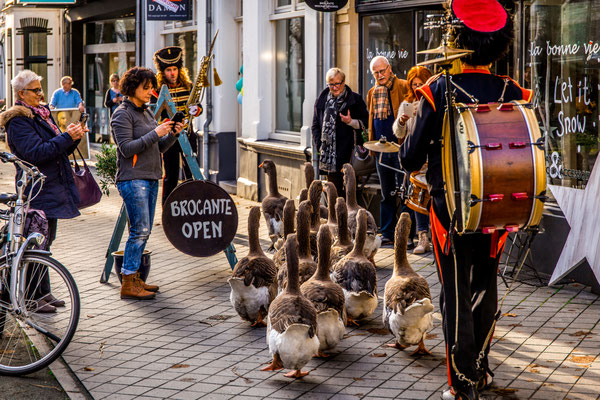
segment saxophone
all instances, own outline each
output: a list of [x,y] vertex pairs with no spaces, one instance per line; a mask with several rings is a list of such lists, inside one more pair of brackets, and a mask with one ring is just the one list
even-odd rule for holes
[[[213,52],[214,45],[219,32],[218,29],[213,38],[207,55],[202,57],[200,61],[200,68],[195,80],[187,102],[187,107],[190,117],[197,117],[202,114],[203,110],[201,103],[204,97],[206,89],[210,84],[208,77],[208,73],[211,62],[214,57]],[[222,82],[215,68],[213,68],[213,78],[214,86],[218,86],[222,84]]]

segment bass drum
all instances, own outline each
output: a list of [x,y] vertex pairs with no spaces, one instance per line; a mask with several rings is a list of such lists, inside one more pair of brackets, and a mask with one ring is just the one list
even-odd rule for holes
[[[510,232],[539,225],[542,214],[546,188],[546,178],[543,140],[540,134],[539,125],[534,113],[527,103],[521,100],[509,103],[497,104],[467,105],[460,103],[456,105],[455,113],[457,144],[458,176],[461,192],[461,201],[463,229],[460,233],[475,232],[491,233],[498,229],[505,229]],[[442,163],[448,209],[451,216],[455,209],[453,162],[448,119],[446,115],[444,123]]]

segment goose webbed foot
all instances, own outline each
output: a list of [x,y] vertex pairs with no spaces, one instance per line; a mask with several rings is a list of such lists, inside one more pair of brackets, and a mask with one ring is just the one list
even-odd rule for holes
[[308,371],[294,370],[284,375],[285,377],[292,378],[301,378],[309,374],[309,372]]
[[357,327],[361,325],[356,321],[353,319],[349,317],[347,317],[347,321],[346,326],[350,327],[351,326],[355,326]]
[[327,358],[333,356],[330,354],[328,354],[324,352],[321,351],[317,351],[319,352],[315,355],[315,357],[320,358]]
[[424,342],[425,341],[421,340],[418,345],[417,349],[413,352],[412,351],[411,356],[422,355],[433,355],[429,350],[425,348]]
[[271,363],[265,367],[260,370],[265,371],[274,371],[278,370],[283,369],[283,365],[281,360],[278,354],[275,354]]
[[251,327],[266,327],[266,324],[261,315],[259,315],[254,323],[251,324]]

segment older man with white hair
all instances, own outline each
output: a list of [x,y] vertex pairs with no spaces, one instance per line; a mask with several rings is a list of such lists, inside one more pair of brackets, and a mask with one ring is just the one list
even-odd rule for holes
[[[389,141],[398,142],[393,133],[393,124],[395,120],[395,114],[408,92],[406,80],[397,78],[393,72],[389,62],[384,56],[376,56],[371,60],[370,69],[376,81],[375,86],[370,89],[367,96],[367,105],[369,112],[369,140],[378,140],[383,136]],[[382,238],[382,246],[394,245],[394,231],[396,224],[396,198],[391,194],[400,183],[401,175],[388,168],[381,166],[378,158],[377,167],[381,188],[380,221],[380,227]],[[396,153],[383,153],[381,162],[396,169],[400,169],[399,160]],[[413,243],[411,239],[409,246]]]

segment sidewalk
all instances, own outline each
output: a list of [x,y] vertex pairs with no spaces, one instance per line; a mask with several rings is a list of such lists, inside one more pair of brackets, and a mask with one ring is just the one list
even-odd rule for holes
[[[86,210],[76,219],[59,221],[58,235],[52,249],[54,256],[70,269],[78,284],[82,301],[81,319],[74,339],[63,357],[95,399],[142,399],[165,398],[177,399],[324,398],[361,398],[438,399],[440,390],[446,386],[445,348],[439,318],[425,343],[434,355],[415,359],[409,353],[381,347],[393,338],[381,325],[381,305],[384,286],[392,271],[393,249],[381,249],[376,256],[380,304],[372,319],[358,328],[349,328],[335,355],[327,360],[314,359],[307,365],[310,375],[301,380],[290,380],[281,373],[263,372],[259,369],[270,361],[263,328],[252,328],[238,317],[230,304],[228,278],[232,271],[223,253],[209,258],[192,258],[172,248],[161,228],[161,208],[157,209],[154,229],[147,247],[152,253],[151,283],[160,284],[161,292],[154,301],[124,301],[119,298],[119,283],[113,271],[108,284],[99,284],[108,244],[121,204],[117,190],[113,189],[99,204]],[[599,399],[600,363],[600,301],[584,287],[576,285],[537,288],[517,283],[506,301],[496,332],[490,358],[496,388],[486,398],[527,399]],[[420,257],[410,255],[411,264],[429,281],[437,312],[440,288],[431,255]],[[252,203],[235,197],[241,222],[234,243],[239,259],[247,254],[247,215]],[[13,166],[2,164],[0,168],[0,191],[13,191]],[[263,249],[268,246],[264,223],[261,229]],[[506,288],[499,278],[500,297]]]

